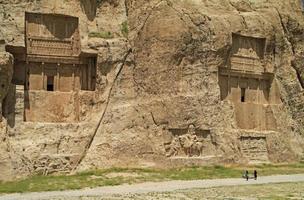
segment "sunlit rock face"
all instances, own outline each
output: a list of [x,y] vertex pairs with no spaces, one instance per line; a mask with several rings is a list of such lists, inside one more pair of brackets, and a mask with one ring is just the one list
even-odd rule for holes
[[3,120],[1,127],[0,151],[3,156],[0,167],[11,169],[6,172],[0,172],[0,179],[14,178],[34,174],[45,174],[106,167],[142,167],[216,164],[225,163],[264,163],[291,162],[301,160],[303,155],[304,113],[304,72],[302,67],[304,46],[302,3],[296,0],[256,0],[215,0],[209,1],[183,0],[110,0],[100,1],[66,0],[64,4],[60,0],[18,1],[1,1],[0,34],[7,52],[0,57],[0,90]]

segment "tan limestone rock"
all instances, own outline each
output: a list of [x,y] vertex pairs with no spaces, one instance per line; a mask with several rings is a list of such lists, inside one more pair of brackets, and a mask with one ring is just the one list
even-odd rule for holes
[[[0,143],[0,152],[7,152],[3,165],[11,167],[17,176],[66,172],[91,168],[135,166],[133,167],[191,165],[227,163],[290,162],[299,160],[303,153],[304,131],[303,61],[303,35],[304,23],[300,1],[294,0],[215,0],[209,1],[187,0],[108,0],[102,1],[66,0],[64,4],[60,0],[20,1],[0,1],[1,12],[6,14],[0,16],[1,35],[9,45],[24,47],[24,11],[70,15],[78,18],[82,55],[97,55],[96,66],[96,87],[94,91],[72,91],[69,97],[66,93],[56,92],[52,94],[39,90],[30,93],[38,101],[33,101],[28,105],[42,111],[32,118],[32,122],[24,121],[24,97],[27,91],[18,84],[5,85],[9,100],[5,105],[7,125],[3,124],[2,129],[4,141]],[[49,96],[58,95],[55,102]],[[50,122],[44,121],[47,117],[51,118]],[[0,179],[6,176],[0,173]]]

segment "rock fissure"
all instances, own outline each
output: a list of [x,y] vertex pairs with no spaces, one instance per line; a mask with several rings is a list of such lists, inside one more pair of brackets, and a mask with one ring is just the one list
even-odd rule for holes
[[[91,168],[155,166],[159,167],[226,163],[295,162],[303,150],[303,84],[303,14],[295,11],[294,0],[251,1],[247,0],[204,1],[142,0],[69,0],[62,4],[58,0],[22,1],[7,0],[0,3],[1,10],[5,12],[0,18],[1,31],[0,46],[0,97],[3,102],[3,119],[0,123],[0,166],[0,180],[36,174],[46,174],[84,170]],[[9,51],[14,57],[1,56]],[[12,74],[9,69],[15,69]]]
[[130,16],[129,15],[128,1],[127,3],[128,0],[124,0],[124,5],[126,13],[126,17]]
[[304,89],[304,79],[302,78],[300,70],[296,67],[296,65],[292,62],[291,66],[292,66],[296,73],[297,77],[298,80],[300,84],[302,89]]
[[96,127],[94,130],[93,134],[90,139],[88,144],[86,145],[85,149],[80,158],[77,162],[76,166],[75,164],[75,169],[78,167],[87,154],[88,151],[92,145],[92,144],[94,141],[94,139],[100,127],[105,115],[107,111],[108,106],[110,102],[111,94],[112,96],[112,91],[115,85],[117,80],[121,73],[127,60],[128,56],[132,53],[132,49],[129,49],[125,56],[124,57],[120,66],[116,74],[112,84],[110,88],[106,103],[105,107],[100,118]]
[[242,22],[246,30],[247,28],[248,30],[248,26],[245,18],[241,13],[240,16],[242,18]]
[[150,13],[149,11],[147,18],[146,16],[143,22],[137,32],[137,34],[138,36],[142,34],[141,33],[145,27],[146,24],[148,20],[152,14],[154,9],[155,9],[163,2],[167,0],[162,0],[158,1],[154,6],[152,6]]
[[293,53],[294,56],[295,54],[295,50],[293,46],[291,41],[290,40],[290,34],[287,27],[286,26],[283,20],[283,18],[279,10],[276,7],[276,10],[280,20],[281,26],[284,32],[284,36],[286,40],[287,42],[288,40],[288,44],[291,49]]

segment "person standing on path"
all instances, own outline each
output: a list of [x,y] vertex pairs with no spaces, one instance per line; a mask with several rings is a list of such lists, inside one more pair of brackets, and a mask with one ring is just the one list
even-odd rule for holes
[[247,169],[245,172],[245,177],[248,182],[249,177],[249,173]]
[[257,172],[258,171],[254,170],[254,179],[257,180]]

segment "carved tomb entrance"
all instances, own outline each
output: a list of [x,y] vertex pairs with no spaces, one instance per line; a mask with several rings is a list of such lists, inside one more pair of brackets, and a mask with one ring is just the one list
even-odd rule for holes
[[277,127],[275,119],[272,112],[271,105],[275,105],[277,96],[271,94],[275,93],[273,85],[273,73],[266,72],[265,67],[263,63],[266,40],[263,38],[257,38],[239,35],[240,34],[232,34],[232,47],[230,61],[227,66],[219,69],[219,83],[221,91],[221,100],[227,100],[232,102],[235,106],[236,118],[238,128],[251,130],[252,129],[260,131],[267,130],[276,130]]
[[15,60],[13,80],[13,84],[23,86],[24,88],[24,121],[31,121],[56,122],[74,122],[79,120],[79,99],[78,95],[80,90],[95,91],[96,77],[96,65],[97,55],[83,52],[81,50],[79,28],[79,21],[77,17],[55,14],[30,13],[26,11],[25,16],[25,47],[15,46],[6,46],[6,50],[10,52],[14,55]]
[[232,46],[229,61],[225,67],[219,68],[219,83],[222,101],[229,101],[233,103],[236,123],[239,129],[247,130],[250,134],[239,138],[241,146],[241,151],[244,158],[250,162],[268,162],[268,152],[266,146],[266,136],[256,136],[256,132],[261,134],[266,132],[272,134],[277,130],[277,123],[272,108],[280,102],[280,96],[274,80],[274,74],[266,66],[264,58],[266,43],[267,42],[265,38],[252,37],[233,33],[232,36]]

